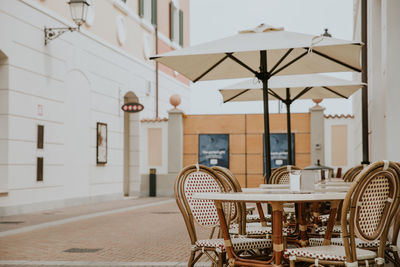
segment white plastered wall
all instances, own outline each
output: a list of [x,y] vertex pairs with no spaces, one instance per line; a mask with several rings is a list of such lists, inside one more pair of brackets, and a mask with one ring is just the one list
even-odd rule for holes
[[[368,0],[368,86],[369,102],[368,100],[370,155],[370,161],[375,161],[385,159],[396,161],[400,161],[400,144],[399,140],[400,132],[400,125],[398,122],[400,114],[400,76],[398,71],[400,68],[400,55],[399,51],[400,43],[400,33],[398,29],[400,24],[400,1],[394,0],[388,0],[380,1]],[[354,127],[354,137],[360,136],[361,128],[361,93],[358,93],[353,99],[353,109],[355,117],[355,125],[359,125],[359,127]],[[354,39],[361,40],[360,31],[361,27],[360,12],[360,7],[361,1],[354,0],[355,5],[355,22]],[[361,139],[356,139],[355,145],[356,157],[361,159]]]
[[[9,84],[7,88],[9,112],[5,117],[8,122],[8,136],[2,135],[3,141],[8,144],[8,151],[5,160],[8,170],[8,196],[0,198],[0,215],[19,213],[103,200],[123,197],[123,114],[121,107],[125,93],[132,90],[146,109],[134,118],[137,122],[142,118],[153,117],[155,112],[155,75],[153,66],[131,56],[119,48],[105,42],[87,31],[66,33],[44,47],[44,26],[60,26],[71,23],[47,11],[37,4],[25,4],[30,1],[7,0],[0,3],[0,25],[12,25],[12,31],[5,27],[0,27],[0,50],[7,51],[9,66]],[[160,116],[166,117],[169,96],[176,93],[182,96],[182,109],[187,110],[189,106],[189,91],[187,86],[160,72]],[[108,162],[103,166],[96,165],[96,122],[108,123]],[[44,156],[44,182],[36,182],[36,156]],[[43,151],[36,149],[36,128],[39,123],[45,126]],[[139,139],[133,145],[132,156],[137,157],[140,152]],[[137,191],[140,186],[139,165],[132,166],[137,175]],[[133,127],[131,132],[138,136],[141,128]],[[151,87],[150,93],[146,86],[150,81]]]
[[[141,122],[141,136],[142,140],[141,145],[141,149],[142,153],[141,158],[141,164],[140,173],[144,175],[149,175],[149,168],[155,168],[157,174],[168,174],[168,121],[156,121],[152,122]],[[160,128],[162,132],[162,146],[161,150],[162,156],[162,164],[157,166],[149,165],[148,160],[148,128]]]
[[[353,134],[354,130],[354,119],[351,117],[345,118],[347,117],[324,117],[325,137],[325,161],[326,165],[332,167],[336,169],[341,166],[342,170],[342,176],[346,170],[359,164],[359,162],[355,161],[355,157],[354,154],[355,152],[353,148],[355,143]],[[337,166],[333,165],[332,156],[332,126],[347,126],[347,147],[342,149],[346,149],[347,159],[347,165]]]

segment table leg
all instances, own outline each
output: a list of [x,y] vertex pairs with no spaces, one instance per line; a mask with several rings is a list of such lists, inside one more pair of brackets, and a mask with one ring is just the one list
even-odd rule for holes
[[282,225],[283,203],[275,202],[271,203],[272,209],[272,238],[274,254],[274,266],[282,266],[282,259],[284,247],[283,244]]
[[319,209],[319,202],[313,202],[313,212],[314,222],[314,226],[315,228],[318,227],[319,219],[318,221],[319,214],[320,216]]
[[235,258],[234,252],[232,247],[232,243],[230,237],[228,227],[226,223],[225,215],[223,210],[222,203],[223,202],[219,201],[215,200],[214,202],[216,207],[220,223],[220,228],[224,239],[225,249],[229,259],[230,260]]
[[331,205],[330,210],[329,219],[326,231],[324,237],[323,245],[329,245],[331,241],[332,234],[333,228],[335,224],[336,219],[336,215],[337,211],[340,201],[331,201]]
[[305,203],[298,203],[298,219],[300,235],[300,241],[299,241],[301,246],[304,247],[308,245],[307,227],[307,223],[305,217]]
[[[271,267],[270,261],[264,261],[249,259],[245,259],[241,258],[234,252],[226,221],[225,216],[223,209],[222,201],[215,200],[214,203],[216,207],[220,223],[220,226],[224,241],[226,253],[228,256],[228,263],[230,267],[236,266],[259,267]],[[280,266],[282,265],[277,265]]]

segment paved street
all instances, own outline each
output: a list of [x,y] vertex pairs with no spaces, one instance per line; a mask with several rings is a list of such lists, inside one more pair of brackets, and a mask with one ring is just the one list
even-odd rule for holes
[[[185,266],[189,255],[190,247],[189,237],[182,217],[173,199],[159,198],[145,198],[141,199],[129,199],[42,212],[24,215],[4,217],[0,218],[0,266]],[[204,232],[199,234],[204,238],[208,235]]]

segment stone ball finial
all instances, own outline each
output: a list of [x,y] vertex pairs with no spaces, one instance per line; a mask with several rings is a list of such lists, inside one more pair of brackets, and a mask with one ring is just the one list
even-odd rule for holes
[[320,105],[318,104],[320,103],[324,100],[322,99],[312,99],[312,100],[316,105]]
[[174,105],[175,110],[177,107],[178,106],[179,106],[181,102],[181,99],[179,95],[177,94],[175,94],[171,96],[170,99],[170,103],[173,107]]

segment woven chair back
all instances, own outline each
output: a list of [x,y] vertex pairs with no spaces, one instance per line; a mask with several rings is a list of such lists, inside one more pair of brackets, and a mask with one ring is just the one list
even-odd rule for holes
[[300,170],[300,168],[290,165],[286,165],[288,166],[283,166],[276,169],[273,176],[271,176],[270,184],[289,184],[289,179],[291,170]]
[[232,186],[232,190],[235,192],[242,192],[241,186],[239,182],[233,173],[227,168],[219,166],[213,166],[212,169],[218,174],[219,174],[225,178],[223,179],[227,179]]
[[344,175],[343,176],[343,180],[346,182],[352,182],[359,173],[364,169],[365,165],[358,165],[354,167],[353,167],[346,171]]
[[180,172],[175,182],[175,196],[177,204],[184,218],[191,240],[193,245],[197,240],[195,227],[195,223],[204,228],[211,229],[218,225],[219,225],[219,218],[213,201],[209,200],[196,199],[192,197],[195,193],[224,192],[223,183],[220,181],[218,176],[212,169],[202,165],[189,165]]
[[[228,192],[232,191],[235,192],[242,192],[242,190],[239,182],[232,172],[228,169],[224,167],[218,166],[213,166],[212,168],[219,176],[223,182],[225,187],[225,190]],[[241,225],[245,224],[246,218],[246,207],[245,203],[241,203],[235,202],[236,203],[232,203],[231,220],[233,222],[237,222]]]
[[[398,209],[400,192],[399,188],[400,168],[392,162],[386,161],[381,161],[370,165],[363,170],[355,179],[343,203],[342,216],[342,230],[344,239],[344,243],[347,253],[351,253],[352,260],[356,259],[355,241],[355,237],[371,242],[380,239],[381,249],[385,244],[389,227],[392,220]],[[347,211],[351,211],[348,226],[346,218]]]

